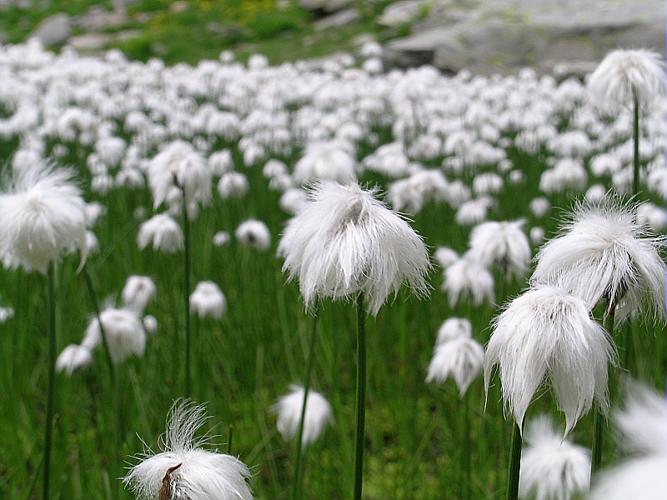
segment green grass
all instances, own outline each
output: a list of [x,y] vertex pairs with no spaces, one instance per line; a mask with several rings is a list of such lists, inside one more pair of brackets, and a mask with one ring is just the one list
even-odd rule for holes
[[[173,2],[166,0],[142,0],[128,4],[128,21],[120,26],[110,27],[103,32],[112,34],[135,29],[139,34],[123,41],[112,41],[106,48],[119,48],[130,58],[144,61],[152,57],[158,57],[169,63],[185,62],[193,64],[203,59],[216,59],[221,51],[228,49],[237,51],[241,60],[256,52],[265,53],[272,63],[323,56],[332,52],[352,49],[354,36],[364,33],[370,33],[382,37],[397,35],[382,31],[373,20],[382,11],[379,7],[360,2],[361,19],[347,26],[320,31],[315,29],[313,16],[294,2],[279,10],[273,0],[188,0],[184,11],[169,9]],[[4,34],[6,43],[23,42],[40,22],[55,13],[63,12],[73,15],[80,15],[93,5],[111,8],[111,2],[97,2],[90,0],[55,0],[51,2],[38,2],[38,7],[27,9],[12,8],[0,11],[0,32]],[[74,34],[81,34],[80,29],[76,28]]]
[[[194,400],[207,403],[212,420],[206,428],[225,439],[228,424],[233,426],[233,451],[253,469],[252,486],[258,499],[285,499],[290,491],[294,446],[280,439],[270,407],[292,382],[300,382],[304,367],[310,320],[304,313],[296,285],[286,284],[275,251],[279,233],[288,217],[277,209],[278,195],[270,190],[258,167],[247,169],[237,163],[237,168],[250,176],[251,190],[244,200],[216,201],[193,224],[193,281],[214,280],[221,286],[228,300],[228,311],[221,322],[193,320]],[[148,341],[145,357],[127,360],[118,370],[122,378],[122,447],[114,450],[110,379],[100,348],[96,353],[93,367],[69,377],[58,375],[54,441],[53,500],[105,499],[111,496],[110,464],[115,453],[126,459],[143,449],[139,436],[152,446],[163,431],[166,412],[182,390],[181,256],[138,251],[135,241],[137,225],[131,214],[136,206],[152,206],[149,191],[129,192],[115,190],[102,200],[109,210],[95,229],[103,250],[87,263],[101,298],[116,298],[129,274],[153,276],[158,286],[157,298],[146,311],[158,317],[159,333]],[[434,290],[429,300],[419,301],[402,292],[368,324],[368,367],[365,499],[433,500],[459,497],[461,480],[462,405],[452,382],[440,388],[423,383],[439,324],[450,315],[461,315],[472,319],[475,338],[484,344],[490,334],[489,323],[496,310],[490,305],[474,308],[465,303],[452,309],[439,289],[442,279],[437,268],[429,276]],[[0,498],[29,498],[30,485],[39,477],[46,380],[45,279],[35,273],[0,271],[0,303],[14,306],[17,317],[0,327],[0,384],[4,394],[0,411]],[[336,424],[305,453],[304,499],[348,499],[352,485],[355,364],[355,314],[351,303],[325,303],[322,309],[312,388],[323,392],[333,405]],[[481,379],[468,390],[471,412],[472,454],[472,498],[503,499],[511,425],[503,420],[497,379],[490,392],[486,411]],[[58,350],[81,339],[93,309],[87,298],[83,276],[75,274],[77,259],[68,256],[57,269]],[[535,195],[543,160],[510,150],[510,158],[528,175],[525,187],[507,189],[498,198],[497,220],[526,217],[531,225],[539,222],[552,235],[557,223],[556,217],[536,222],[528,213],[528,203]],[[445,244],[461,252],[467,247],[468,230],[455,225],[450,207],[430,204],[414,218],[414,226],[432,247]],[[639,377],[664,388],[667,344],[664,329],[642,324],[635,336]],[[269,225],[273,238],[271,250],[264,253],[245,249],[234,242],[218,250],[209,243],[216,230],[233,231],[242,220],[257,216]],[[496,272],[498,302],[521,291],[524,282],[505,283]],[[585,417],[573,433],[580,443],[590,447],[592,417]],[[555,408],[551,397],[546,392],[530,407],[529,416]],[[17,144],[0,143],[0,158],[6,159]],[[563,196],[555,201],[556,206],[567,207],[573,199]],[[613,444],[608,438],[605,460],[613,458]],[[77,164],[75,151],[66,161]]]

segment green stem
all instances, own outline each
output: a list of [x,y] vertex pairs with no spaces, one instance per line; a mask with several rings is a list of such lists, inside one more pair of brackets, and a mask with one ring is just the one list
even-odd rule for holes
[[184,240],[184,286],[183,286],[185,343],[185,388],[184,393],[186,398],[190,398],[191,394],[191,331],[189,306],[190,284],[190,246],[189,223],[189,219],[187,211],[187,205],[185,193],[185,189],[182,187],[182,197],[183,201],[182,212]]
[[522,443],[522,438],[521,431],[516,422],[513,426],[510,453],[509,475],[507,485],[507,500],[517,500],[518,496],[520,471],[520,467]]
[[355,445],[355,462],[353,500],[360,500],[362,496],[363,476],[363,465],[365,422],[365,400],[366,378],[366,342],[364,303],[363,295],[360,293],[357,298],[357,368],[356,391],[356,422]]
[[639,143],[640,138],[639,129],[640,108],[639,101],[636,91],[633,94],[633,103],[634,107],[633,112],[633,139],[634,153],[633,157],[634,161],[633,166],[633,195],[635,198],[638,194],[640,189],[640,166]]
[[93,306],[100,331],[105,358],[108,366],[112,389],[112,403],[114,423],[113,424],[113,448],[111,454],[111,472],[110,476],[112,480],[112,494],[114,499],[118,499],[119,495],[119,488],[117,482],[113,476],[119,472],[119,463],[118,456],[120,452],[119,432],[120,410],[120,405],[119,401],[120,389],[119,375],[116,372],[110,349],[108,344],[108,340],[104,325],[101,316],[101,312],[92,279],[86,267],[83,270],[84,279],[90,300]]
[[[598,405],[596,404],[593,410],[594,426],[594,438],[592,447],[591,464],[591,474],[599,470],[602,464],[602,457],[604,441],[604,434],[605,420]],[[615,306],[612,304],[608,311],[604,321],[604,327],[610,336],[613,336],[614,325],[615,321]]]
[[120,373],[118,376],[114,376],[113,381],[113,389],[112,402],[114,418],[113,439],[112,468],[111,475],[113,499],[118,500],[119,496],[119,479],[113,476],[119,473],[119,455],[121,452],[121,410],[121,388]]
[[228,428],[227,449],[226,452],[229,456],[231,454],[232,448],[233,429],[232,425],[229,425]]
[[470,444],[470,404],[468,394],[463,395],[464,410],[463,447],[463,463],[465,474],[465,478],[463,486],[463,498],[466,500],[470,498],[471,488],[471,454],[472,452]]
[[103,348],[110,375],[112,380],[112,385],[114,384],[115,374],[115,367],[110,352],[107,337],[101,317],[101,312],[91,277],[86,268],[84,268],[83,271],[84,278],[91,303],[92,303],[93,307],[100,330]]
[[48,366],[47,371],[48,375],[47,402],[45,426],[44,452],[43,467],[43,500],[49,500],[50,496],[50,468],[54,410],[55,372],[56,344],[55,292],[55,286],[54,265],[51,261],[48,266],[47,277],[47,298],[48,320]]
[[302,443],[305,417],[308,394],[309,394],[311,374],[314,362],[314,353],[317,335],[317,330],[318,312],[316,308],[312,322],[310,341],[306,371],[304,379],[304,393],[298,429],[296,445],[295,472],[291,499],[295,500],[300,497],[300,491],[302,479],[302,455],[303,447]]

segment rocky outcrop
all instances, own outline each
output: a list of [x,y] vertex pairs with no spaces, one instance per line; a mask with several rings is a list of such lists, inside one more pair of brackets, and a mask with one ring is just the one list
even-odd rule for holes
[[539,70],[550,71],[557,67],[581,68],[597,62],[610,50],[620,47],[647,47],[659,51],[664,50],[664,0],[501,0],[438,0],[434,4],[428,18],[414,26],[410,36],[388,43],[384,52],[385,64],[401,66],[411,66],[428,63],[447,71],[455,71],[466,68],[478,73],[509,72],[524,66],[532,66]]
[[72,28],[72,22],[70,17],[66,14],[57,14],[43,20],[36,28],[31,35],[31,37],[39,39],[45,46],[50,46],[63,44],[68,39],[71,34]]

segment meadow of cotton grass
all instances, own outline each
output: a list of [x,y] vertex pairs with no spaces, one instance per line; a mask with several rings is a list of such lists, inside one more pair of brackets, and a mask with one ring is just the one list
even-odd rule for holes
[[[664,490],[660,441],[667,359],[663,309],[664,289],[663,236],[667,223],[661,199],[666,187],[661,62],[649,51],[612,53],[588,81],[541,76],[528,69],[509,76],[442,75],[431,67],[382,73],[377,44],[366,45],[359,55],[271,66],[258,54],[241,64],[228,55],[193,66],[130,62],[115,50],[94,59],[66,51],[57,56],[33,43],[0,47],[0,156],[4,178],[0,200],[0,378],[4,395],[0,410],[0,498],[272,498],[351,498],[430,500],[446,498],[576,498],[592,486],[594,499],[630,489],[638,499],[653,500]],[[643,383],[623,390],[626,372]],[[627,437],[617,444],[608,421]],[[44,303],[57,297],[57,309]]]

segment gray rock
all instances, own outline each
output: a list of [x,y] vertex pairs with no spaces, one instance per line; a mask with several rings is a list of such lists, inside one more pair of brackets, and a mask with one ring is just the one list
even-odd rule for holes
[[63,44],[68,39],[71,34],[72,26],[71,18],[66,14],[62,13],[60,14],[56,14],[45,19],[39,24],[30,36],[38,39],[46,46]]
[[345,9],[325,17],[319,20],[314,23],[314,28],[319,31],[325,30],[331,28],[344,26],[352,23],[356,21],[360,18],[359,12],[355,9]]
[[428,0],[403,0],[391,4],[387,6],[377,20],[378,24],[388,27],[397,27],[402,25],[411,23],[418,18],[429,4]]
[[387,65],[409,66],[430,63],[444,70],[457,71],[463,68],[486,74],[497,72],[512,72],[523,66],[532,66],[541,71],[552,71],[556,66],[573,64],[579,68],[595,64],[609,51],[619,47],[648,47],[661,52],[664,48],[664,0],[588,0],[584,3],[576,0],[439,0],[426,20],[416,25],[409,37],[391,42],[386,46],[383,56]]
[[77,50],[78,51],[95,51],[100,50],[107,45],[114,39],[110,34],[96,33],[89,33],[71,37],[68,41],[68,45]]
[[76,20],[76,25],[86,31],[99,31],[112,28],[116,28],[128,22],[128,17],[124,8],[120,8],[110,11],[104,9],[98,6],[93,6]]
[[300,7],[310,11],[332,13],[349,7],[353,2],[353,0],[299,0],[299,5]]

